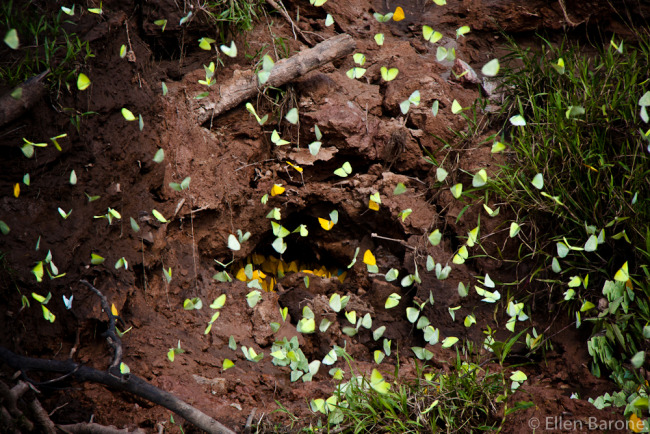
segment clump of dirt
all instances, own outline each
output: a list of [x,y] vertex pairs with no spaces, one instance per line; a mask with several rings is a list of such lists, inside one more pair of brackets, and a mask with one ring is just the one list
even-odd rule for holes
[[[503,30],[527,43],[530,30],[560,31],[563,25],[582,22],[615,27],[606,2],[586,2],[567,12],[563,2],[470,1],[438,7],[431,3],[406,2],[403,22],[378,23],[371,13],[386,13],[398,4],[328,1],[322,8],[286,3],[292,17],[300,6],[299,28],[316,42],[343,32],[355,37],[357,51],[366,54],[366,74],[356,81],[345,76],[354,63],[351,57],[337,60],[280,89],[266,91],[253,102],[258,112],[272,117],[263,128],[242,106],[199,126],[191,109],[191,97],[203,91],[204,68],[216,54],[200,50],[195,42],[210,26],[175,26],[186,13],[170,1],[146,2],[134,15],[119,2],[104,2],[106,20],[83,14],[77,21],[80,36],[90,41],[94,56],[86,66],[93,85],[86,91],[61,92],[54,105],[40,104],[0,133],[4,194],[0,201],[0,217],[11,229],[2,244],[2,345],[24,355],[73,360],[105,370],[111,355],[101,335],[107,323],[96,296],[78,282],[87,278],[114,304],[129,333],[123,336],[124,360],[133,372],[234,429],[241,430],[253,408],[277,424],[288,416],[276,411],[278,402],[305,421],[315,418],[304,401],[330,396],[336,383],[323,368],[310,382],[291,383],[288,369],[272,365],[269,351],[274,342],[295,337],[309,360],[322,359],[334,345],[345,347],[363,369],[371,369],[374,351],[383,347],[365,327],[352,337],[342,331],[351,325],[343,313],[333,312],[328,301],[333,293],[350,296],[348,308],[373,317],[373,329],[386,325],[385,336],[400,348],[383,362],[407,367],[414,361],[410,347],[426,344],[405,316],[405,308],[432,296],[436,302],[423,311],[442,334],[483,343],[485,326],[493,323],[494,306],[483,303],[474,291],[462,300],[457,289],[459,281],[471,286],[487,273],[500,283],[513,281],[528,271],[491,258],[516,252],[519,244],[502,230],[509,216],[505,208],[497,218],[486,217],[482,204],[456,200],[446,186],[471,183],[471,174],[483,167],[492,175],[503,161],[491,154],[484,137],[470,136],[458,146],[454,131],[468,131],[466,119],[450,112],[454,100],[467,109],[480,97],[480,87],[454,81],[450,63],[436,61],[437,45],[446,47],[476,68],[494,56]],[[610,384],[589,374],[584,332],[563,328],[568,322],[561,313],[552,321],[545,306],[534,306],[531,324],[551,338],[547,356],[523,367],[530,379],[517,398],[534,402],[536,406],[510,419],[505,431],[517,433],[531,416],[569,414],[575,419],[612,417],[569,395],[577,390],[583,400],[609,390]],[[43,401],[57,424],[87,421],[92,414],[97,423],[154,429],[160,424],[170,427],[168,409],[88,383],[71,390],[43,390]],[[285,261],[299,260],[347,273],[345,279],[318,277],[300,270],[277,278],[277,292],[264,292],[254,309],[246,303],[251,288],[243,281],[219,282],[212,277],[225,269],[215,262],[245,261],[254,254],[280,256],[270,245],[275,239],[267,214],[275,207],[281,211],[280,223],[290,231],[304,224],[309,236],[287,235]],[[233,35],[240,52],[236,59],[220,56],[213,93],[229,77],[255,68],[260,53],[286,48],[291,55],[305,48],[288,22],[269,9],[251,33]],[[455,267],[446,281],[425,272],[427,254],[437,263],[447,265],[481,215],[484,254]],[[362,260],[365,250],[371,250],[382,273],[394,267],[401,277],[418,272],[422,283],[406,287],[369,272]],[[317,325],[325,317],[333,323],[326,332],[307,335],[295,330],[306,305],[314,312]],[[48,308],[57,316],[54,323],[45,322],[37,305],[21,309],[21,294],[53,294]],[[37,284],[30,269],[48,253],[64,276]],[[61,153],[52,146],[37,149],[34,158],[26,161],[19,148],[23,137],[38,143],[65,132]],[[207,306],[222,293],[228,298],[209,334],[203,333],[215,311]],[[445,34],[438,45],[428,44],[419,35],[425,23]],[[228,249],[228,237],[240,230],[252,234],[239,250]],[[450,173],[442,185],[426,155],[434,156]],[[403,116],[398,105],[419,89],[421,100]],[[469,329],[447,313],[457,305],[456,319],[474,313],[478,323]],[[455,356],[454,351],[429,346],[438,364]],[[32,179],[17,198],[8,192],[27,172]],[[123,119],[122,106],[143,117],[144,128]],[[399,78],[388,82],[381,79],[381,66],[398,67]],[[290,106],[300,109],[298,126],[281,120]],[[316,139],[316,125],[322,134],[320,154],[313,156],[306,146]],[[198,297],[204,302],[202,310],[183,310],[183,300]],[[274,128],[292,145],[276,148],[269,139]],[[266,356],[256,364],[245,359],[242,345]],[[319,223],[337,209],[339,219],[329,231]],[[120,46],[129,43],[136,61],[119,59]],[[393,292],[401,297],[398,308],[385,309],[385,299]],[[443,232],[442,242],[434,247],[426,238],[435,228]],[[72,127],[66,106],[81,114],[79,130]],[[332,173],[348,161],[353,173],[344,179]],[[382,200],[378,211],[369,209],[369,196],[378,192]],[[190,187],[180,192],[168,186],[191,176]],[[170,363],[166,353],[179,343],[185,351]],[[261,202],[275,184],[283,184],[285,192]],[[455,29],[467,23],[473,30],[464,37],[455,38]],[[170,22],[164,33],[152,22],[163,15]],[[165,151],[165,161],[156,164],[152,159],[159,147]],[[109,208],[119,211],[122,219],[103,219]],[[90,263],[92,253],[107,258],[101,266]],[[380,47],[372,37],[382,31],[386,39]],[[334,26],[323,26],[327,12],[336,20]],[[73,296],[72,309],[67,309],[61,296]],[[221,370],[225,358],[235,362],[233,369]],[[118,270],[113,265],[122,257],[129,265]],[[67,182],[72,169],[77,173],[76,186]],[[431,112],[433,101],[440,103],[437,117]],[[399,183],[406,187],[404,194],[393,194]],[[73,212],[62,220],[56,209]],[[304,169],[300,173],[285,162],[290,161]],[[166,217],[167,223],[157,219],[154,210]],[[161,82],[170,90],[163,96]]]

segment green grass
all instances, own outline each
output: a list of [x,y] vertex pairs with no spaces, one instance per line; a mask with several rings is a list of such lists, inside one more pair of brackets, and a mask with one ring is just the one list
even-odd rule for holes
[[220,28],[220,34],[225,35],[227,31],[235,29],[240,32],[244,32],[252,30],[254,23],[262,14],[262,10],[263,2],[256,0],[211,0],[206,3],[203,8],[210,20],[216,23]]
[[[502,367],[493,372],[488,368],[471,361],[459,352],[447,370],[433,369],[425,365],[416,367],[417,373],[414,379],[398,376],[399,364],[392,375],[384,374],[385,381],[391,384],[388,391],[374,388],[371,378],[355,374],[352,360],[348,354],[342,354],[347,361],[351,376],[349,380],[338,385],[330,398],[317,404],[314,400],[310,403],[313,413],[326,415],[326,420],[306,430],[310,432],[331,432],[358,433],[367,432],[390,433],[453,432],[487,431],[496,430],[503,424],[507,415],[519,409],[533,404],[521,401],[508,410],[507,402],[513,391]],[[296,424],[300,422],[283,407],[281,411],[287,413]]]
[[63,13],[60,9],[54,12],[44,10],[40,7],[31,2],[25,3],[15,2],[10,0],[0,6],[0,21],[3,35],[10,28],[17,29],[20,41],[20,47],[16,50],[8,51],[0,62],[0,80],[11,86],[18,84],[49,69],[46,78],[52,89],[59,91],[62,85],[69,88],[76,78],[76,72],[89,58],[94,56],[87,41],[83,41],[73,32],[66,31],[63,25],[74,24],[69,16]]
[[[584,47],[567,43],[555,46],[542,39],[539,50],[523,50],[511,42],[509,55],[502,59],[504,102],[499,124],[504,126],[499,135],[509,147],[506,163],[492,186],[497,195],[509,202],[520,216],[527,216],[533,248],[526,256],[539,258],[538,279],[563,292],[564,309],[579,322],[591,322],[594,336],[588,342],[594,375],[608,373],[623,388],[633,393],[636,384],[643,384],[636,370],[626,367],[634,354],[648,348],[643,329],[650,321],[650,272],[647,266],[650,255],[650,144],[644,133],[650,126],[641,119],[638,101],[650,88],[650,36],[646,31],[633,43],[615,38],[603,47]],[[628,264],[631,280],[614,282],[614,276],[624,263]],[[526,126],[513,126],[507,119],[520,114],[526,119]],[[540,190],[530,183],[537,173],[543,174],[544,186]],[[585,247],[591,235],[601,238],[594,249]],[[560,253],[563,245],[570,247],[565,258]],[[599,301],[606,301],[605,308],[597,309]],[[563,69],[558,59],[565,61]]]

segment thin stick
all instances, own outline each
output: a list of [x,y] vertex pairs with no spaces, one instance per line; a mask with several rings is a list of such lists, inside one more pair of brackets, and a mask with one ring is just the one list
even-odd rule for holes
[[396,242],[411,250],[415,251],[418,250],[414,247],[408,244],[406,241],[393,238],[384,237],[379,235],[375,233],[371,233],[371,237],[374,238],[390,241]]
[[315,44],[307,38],[302,32],[301,29],[296,26],[283,5],[281,7],[273,0],[265,0],[268,4],[281,13],[284,18],[290,25],[292,29],[295,39],[296,37],[296,32],[305,43],[311,47]]

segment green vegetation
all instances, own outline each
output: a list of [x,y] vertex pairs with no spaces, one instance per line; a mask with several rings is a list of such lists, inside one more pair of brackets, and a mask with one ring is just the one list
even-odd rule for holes
[[75,14],[74,8],[69,9],[64,7],[54,13],[44,10],[33,2],[17,2],[10,0],[0,5],[0,22],[5,32],[15,32],[17,44],[7,44],[13,48],[12,55],[4,57],[0,64],[0,80],[12,86],[48,70],[47,79],[52,89],[58,92],[62,85],[68,89],[74,83],[77,72],[88,59],[94,56],[87,41],[82,41],[72,30],[75,24],[72,20]]
[[207,1],[203,7],[205,11],[211,19],[220,26],[222,31],[235,27],[240,32],[250,31],[253,27],[254,23],[262,14],[262,2],[258,0],[240,0],[236,1],[230,0],[214,0]]
[[594,330],[587,344],[593,358],[592,371],[596,377],[607,373],[622,389],[627,399],[615,401],[616,405],[627,405],[626,416],[647,406],[647,384],[636,369],[643,365],[650,331],[650,307],[647,300],[650,293],[650,182],[650,135],[647,107],[650,103],[650,36],[644,32],[633,42],[613,40],[590,56],[579,45],[566,43],[557,47],[543,40],[541,52],[521,49],[511,41],[510,53],[504,60],[502,89],[505,97],[502,113],[508,120],[500,138],[511,148],[501,172],[491,185],[499,196],[511,204],[519,215],[528,215],[528,250],[521,251],[519,260],[537,260],[540,265],[528,278],[540,280],[552,289],[550,296],[557,299],[559,290],[563,292],[564,308],[569,315],[575,315],[577,328],[587,321]]

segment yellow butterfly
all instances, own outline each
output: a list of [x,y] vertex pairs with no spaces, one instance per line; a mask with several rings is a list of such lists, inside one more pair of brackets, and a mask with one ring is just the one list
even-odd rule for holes
[[334,226],[334,222],[330,221],[332,220],[327,220],[319,217],[318,220],[320,224],[323,229],[329,231]]

